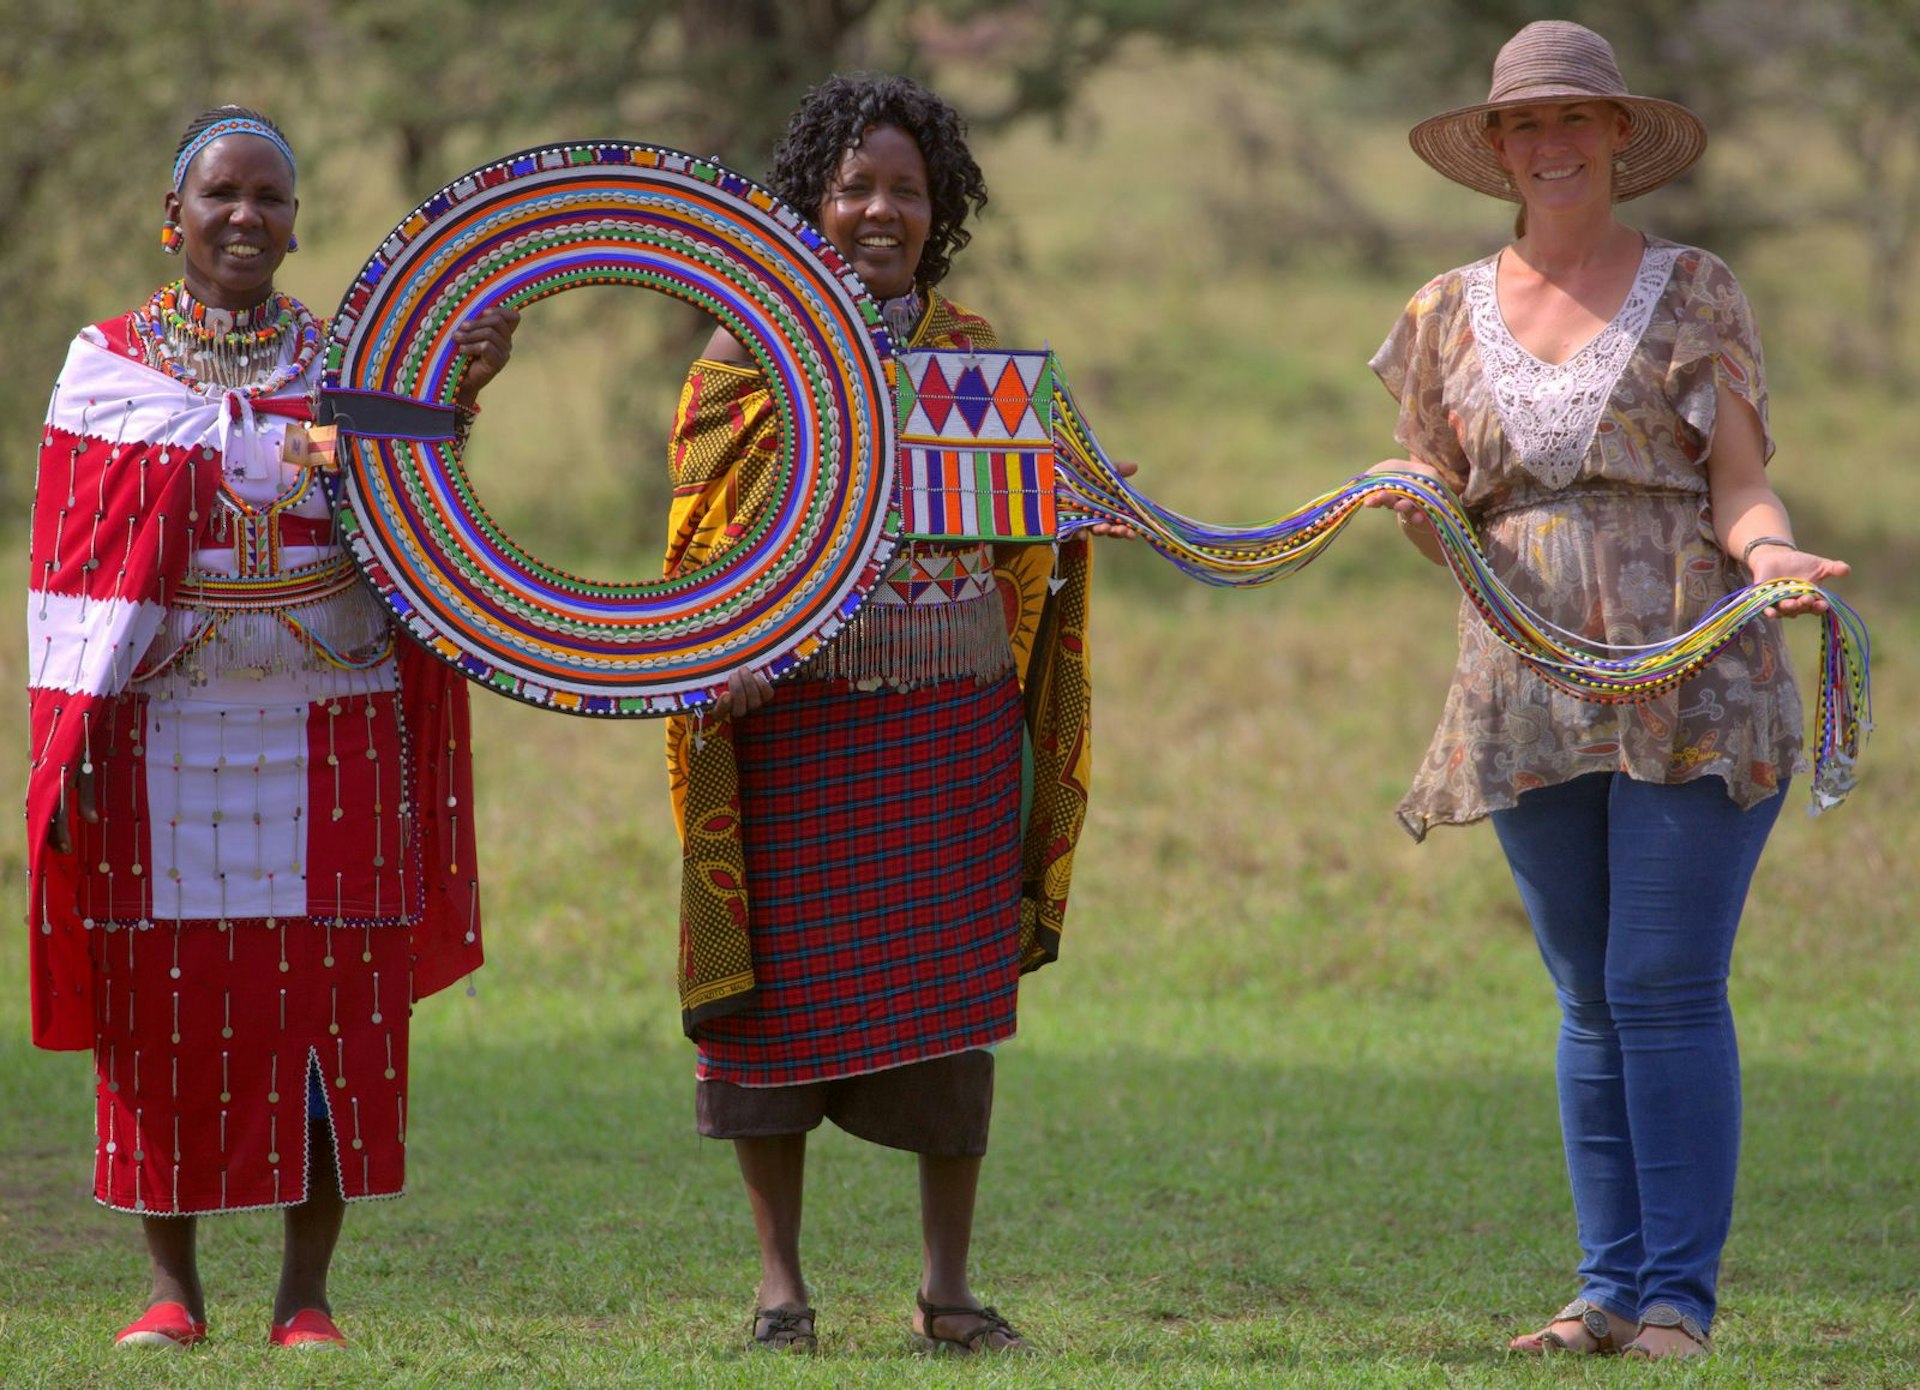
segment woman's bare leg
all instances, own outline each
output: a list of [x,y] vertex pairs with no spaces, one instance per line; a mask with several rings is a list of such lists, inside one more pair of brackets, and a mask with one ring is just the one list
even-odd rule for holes
[[283,1264],[272,1315],[275,1324],[283,1324],[302,1308],[316,1308],[331,1314],[327,1288],[330,1265],[343,1225],[345,1210],[331,1125],[324,1119],[309,1119],[310,1176],[307,1200],[285,1210]]
[[142,1227],[151,1267],[152,1283],[149,1307],[166,1301],[183,1304],[194,1322],[205,1322],[204,1296],[197,1267],[197,1217],[153,1217],[142,1218]]
[[[970,1287],[967,1269],[981,1159],[976,1156],[919,1156],[923,1238],[923,1274],[921,1296],[927,1304],[939,1307],[977,1307],[981,1305]],[[925,1335],[967,1341],[989,1323],[987,1319],[947,1313],[929,1320],[916,1309],[913,1325]],[[993,1326],[983,1343],[986,1349],[1000,1350],[1024,1345],[1018,1335]]]
[[[799,1134],[735,1139],[736,1155],[751,1204],[762,1269],[757,1308],[771,1310],[799,1310],[810,1306],[801,1266],[800,1245],[807,1135]],[[798,1336],[811,1336],[811,1325],[774,1344],[782,1345]],[[756,1322],[756,1336],[764,1329]]]

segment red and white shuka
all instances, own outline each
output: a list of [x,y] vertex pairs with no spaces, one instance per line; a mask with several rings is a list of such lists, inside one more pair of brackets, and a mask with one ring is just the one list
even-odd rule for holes
[[[465,683],[397,633],[336,540],[327,493],[286,436],[308,413],[314,370],[261,398],[184,382],[148,365],[134,314],[85,329],[73,343],[49,408],[36,481],[29,602],[31,761],[28,804],[33,1041],[44,1048],[96,1050],[96,1198],[110,1207],[158,1215],[298,1204],[307,1197],[310,1075],[325,1098],[346,1199],[397,1195],[404,1187],[410,1005],[476,969],[481,960]],[[84,770],[93,779],[99,822],[72,815],[73,853],[48,846],[49,826]]]

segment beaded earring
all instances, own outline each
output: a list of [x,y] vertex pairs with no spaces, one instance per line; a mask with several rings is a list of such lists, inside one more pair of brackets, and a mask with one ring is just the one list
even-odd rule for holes
[[180,255],[183,248],[184,237],[179,225],[170,219],[163,223],[160,235],[161,248],[166,255]]
[[287,250],[289,254],[298,252],[300,248],[296,236],[290,234]]

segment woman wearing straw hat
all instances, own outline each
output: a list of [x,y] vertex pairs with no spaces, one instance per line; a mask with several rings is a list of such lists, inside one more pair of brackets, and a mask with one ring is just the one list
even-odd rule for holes
[[[1729,270],[1710,253],[1645,235],[1617,220],[1614,206],[1677,178],[1701,155],[1706,132],[1684,106],[1629,94],[1606,40],[1575,23],[1539,22],[1522,29],[1498,54],[1487,101],[1425,120],[1410,133],[1415,152],[1449,179],[1520,205],[1513,240],[1496,254],[1438,277],[1417,293],[1371,365],[1401,404],[1396,437],[1411,457],[1380,466],[1420,471],[1456,490],[1498,572],[1544,618],[1587,639],[1620,645],[1656,641],[1693,626],[1723,596],[1747,583],[1790,577],[1825,583],[1849,568],[1801,549],[1764,469],[1771,452],[1761,351],[1748,303]],[[1492,818],[1564,1011],[1556,1058],[1560,1114],[1582,1253],[1579,1295],[1512,1350],[1692,1357],[1707,1351],[1720,1255],[1730,1225],[1740,1126],[1740,1081],[1726,977],[1748,882],[1800,756],[1801,710],[1779,624],[1755,624],[1699,678],[1644,706],[1603,706],[1558,694],[1463,612],[1459,663],[1432,746],[1398,814],[1409,831]],[[1438,541],[1413,503],[1386,497],[1410,541],[1438,562]],[[1809,597],[1777,604],[1779,617],[1824,607]]]

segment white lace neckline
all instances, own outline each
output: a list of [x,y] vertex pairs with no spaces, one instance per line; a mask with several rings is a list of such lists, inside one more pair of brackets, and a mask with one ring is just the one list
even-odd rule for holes
[[1575,478],[1593,443],[1602,414],[1665,289],[1681,248],[1676,245],[1646,246],[1633,284],[1616,315],[1564,363],[1547,363],[1520,345],[1508,328],[1497,302],[1497,255],[1468,268],[1463,275],[1464,291],[1484,377],[1504,432],[1521,467],[1548,487],[1562,489]]

